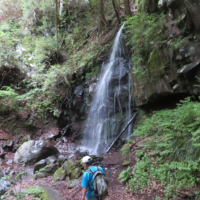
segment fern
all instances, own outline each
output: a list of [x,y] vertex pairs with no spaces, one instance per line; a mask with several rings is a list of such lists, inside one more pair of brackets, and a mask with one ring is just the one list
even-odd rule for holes
[[145,188],[150,185],[152,181],[149,177],[152,177],[154,181],[159,181],[165,189],[164,192],[165,198],[173,199],[176,195],[176,190],[180,189],[196,187],[199,180],[198,174],[200,173],[199,167],[200,147],[200,113],[196,111],[200,110],[200,103],[198,102],[191,101],[192,98],[187,98],[178,104],[176,109],[170,110],[169,109],[153,112],[150,118],[144,117],[132,135],[146,139],[143,150],[136,151],[136,155],[138,158],[136,165],[133,169],[134,177],[130,178],[128,184],[132,191],[136,191]]
[[128,181],[129,178],[130,180],[130,175],[131,175],[130,171],[130,167],[126,168],[128,169],[122,171],[119,175],[119,180],[120,178],[122,182],[124,182]]

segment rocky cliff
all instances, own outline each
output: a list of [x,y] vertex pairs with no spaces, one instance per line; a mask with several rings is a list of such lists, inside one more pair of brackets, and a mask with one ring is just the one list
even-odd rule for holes
[[[199,35],[200,27],[200,0],[164,0],[162,1],[150,1],[146,4],[143,12],[150,18],[156,16],[158,19],[154,20],[157,24],[159,19],[164,21],[163,27],[154,32],[153,37],[148,40],[148,45],[152,46],[145,53],[141,51],[145,51],[144,41],[140,41],[140,48],[140,52],[134,51],[133,58],[139,55],[143,61],[136,65],[138,70],[142,70],[141,74],[137,73],[135,69],[133,69],[133,92],[137,106],[144,105],[156,101],[160,97],[164,97],[178,94],[195,95],[200,95],[200,89],[195,85],[199,85],[199,80],[195,77],[199,77],[200,73],[200,33]],[[141,38],[147,39],[142,35],[141,33]],[[139,29],[136,26],[135,29]],[[146,25],[148,28],[148,23]]]

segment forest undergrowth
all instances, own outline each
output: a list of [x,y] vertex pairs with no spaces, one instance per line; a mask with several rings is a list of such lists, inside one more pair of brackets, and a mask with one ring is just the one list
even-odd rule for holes
[[[117,22],[111,2],[105,2],[105,17],[110,20],[110,25],[106,27],[102,26],[99,22],[98,5],[98,1],[94,1],[90,4],[86,1],[64,1],[62,10],[56,10],[55,5],[51,0],[40,1],[26,1],[22,0],[16,2],[15,6],[18,13],[17,20],[13,10],[9,10],[8,6],[13,3],[4,1],[0,3],[6,14],[0,24],[0,48],[1,52],[0,57],[1,62],[0,67],[0,74],[2,74],[2,81],[0,78],[0,96],[1,100],[0,107],[0,113],[3,115],[13,112],[19,112],[22,110],[31,110],[34,120],[45,119],[52,116],[57,117],[59,113],[59,108],[66,96],[71,96],[71,88],[81,84],[87,79],[92,77],[96,77],[100,69],[97,58],[107,52],[110,48],[118,26]],[[20,73],[24,74],[23,79],[18,80],[13,84],[6,84],[4,80],[8,77],[9,73],[5,73],[5,68],[11,69],[14,67],[20,69]],[[27,123],[31,124],[32,120]]]
[[[200,112],[199,114],[200,102],[192,101],[193,97],[189,97],[180,102],[175,109],[167,109],[154,112],[148,116],[142,117],[137,127],[132,134],[133,137],[139,139],[145,139],[144,147],[139,150],[136,150],[136,154],[135,158],[137,161],[136,165],[130,171],[130,167],[123,171],[121,173],[119,177],[122,181],[126,182],[130,191],[144,190],[148,187],[153,188],[157,185],[160,185],[160,189],[164,192],[165,199],[175,199],[180,192],[185,189],[190,190],[189,194],[190,198],[195,199],[199,198],[200,168]],[[128,140],[127,144],[125,144],[122,150],[122,154],[125,156],[130,154],[131,148],[135,141],[135,140]]]

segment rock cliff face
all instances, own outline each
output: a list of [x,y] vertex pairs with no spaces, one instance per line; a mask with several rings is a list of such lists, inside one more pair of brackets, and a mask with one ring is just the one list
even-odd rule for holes
[[[160,1],[150,1],[147,5],[147,12],[152,13],[165,13],[166,15],[167,24],[166,27],[168,35],[166,36],[165,41],[161,41],[163,47],[159,49],[159,53],[164,60],[165,58],[165,64],[163,68],[161,61],[157,68],[158,70],[153,73],[149,74],[145,74],[142,78],[138,78],[136,73],[133,72],[132,78],[133,80],[133,90],[135,101],[137,106],[141,106],[155,101],[160,97],[163,97],[177,94],[196,95],[200,95],[200,88],[195,85],[199,85],[199,81],[196,77],[200,77],[200,33],[199,35],[200,27],[200,0],[164,0]],[[180,43],[178,48],[171,48],[171,42],[179,39]]]

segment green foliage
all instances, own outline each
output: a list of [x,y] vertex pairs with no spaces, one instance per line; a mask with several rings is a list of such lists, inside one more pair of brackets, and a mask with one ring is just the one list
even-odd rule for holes
[[21,99],[19,95],[15,92],[15,90],[10,87],[8,87],[4,86],[0,91],[0,100],[1,98],[0,105],[0,112],[4,112],[9,110],[13,110],[14,108],[14,110],[19,108],[18,104]]
[[[18,39],[17,36],[18,32],[18,28],[14,25],[14,21],[13,20],[9,22],[1,25],[0,28],[0,52],[1,50],[0,59],[0,68],[4,65],[13,65],[18,64],[20,63],[18,58],[16,58],[17,54],[14,46],[16,41],[17,43]],[[15,40],[14,38],[15,36]]]
[[126,157],[130,151],[130,144],[125,144],[121,150],[123,158],[124,157]]
[[131,172],[130,171],[130,167],[126,168],[128,169],[122,171],[119,175],[119,180],[120,178],[122,182],[125,182],[130,179]]
[[21,172],[20,172],[15,176],[15,180],[16,179],[20,178],[18,179],[22,180],[22,177],[27,173],[23,171]]
[[[168,15],[161,13],[160,14],[156,13],[149,14],[145,11],[147,0],[140,0],[139,3],[139,8],[136,15],[127,18],[125,27],[127,35],[126,34],[127,45],[132,49],[134,53],[132,55],[133,70],[132,70],[136,77],[138,81],[142,80],[144,82],[154,81],[163,74],[165,73],[165,67],[169,65],[169,60],[172,59],[172,55],[174,50],[178,50],[181,46],[185,46],[188,42],[188,38],[186,37],[180,36],[176,38],[169,38],[169,28],[166,24],[168,23]],[[176,23],[178,24],[178,20]]]
[[[59,17],[58,24],[58,43],[59,57],[57,57],[57,44],[55,38],[56,27],[55,26],[55,2],[50,0],[36,1],[17,0],[17,7],[21,10],[20,17],[16,20],[12,18],[0,24],[0,68],[5,65],[18,67],[22,73],[27,75],[25,80],[22,81],[23,85],[23,92],[11,86],[7,89],[4,88],[0,90],[0,112],[12,111],[17,111],[23,109],[28,109],[32,110],[30,119],[24,122],[25,126],[33,125],[37,119],[46,118],[51,114],[57,117],[59,113],[56,109],[64,99],[71,80],[72,75],[76,73],[76,81],[82,81],[86,77],[82,77],[83,69],[85,70],[87,79],[90,76],[96,76],[99,70],[99,67],[96,62],[98,56],[107,50],[111,44],[108,39],[104,42],[105,31],[103,30],[100,34],[98,24],[99,18],[97,14],[98,11],[93,9],[97,7],[97,0],[91,1],[91,6],[88,1],[73,1],[64,1],[63,12]],[[111,16],[115,11],[111,12],[109,8],[105,8],[105,12]],[[111,39],[115,33],[113,29],[112,34],[108,34]],[[8,5],[13,5],[12,1],[8,0]],[[3,0],[3,6],[6,7],[6,2]],[[24,107],[18,107],[21,102]]]
[[200,114],[198,111],[200,108],[200,103],[191,101],[189,97],[179,103],[176,109],[168,110],[169,109],[154,112],[150,118],[144,117],[141,123],[134,132],[133,135],[142,138],[146,138],[143,150],[137,151],[136,155],[138,156],[137,164],[133,169],[134,176],[129,181],[130,189],[135,191],[146,188],[148,186],[153,186],[152,181],[159,181],[164,189],[165,199],[173,199],[176,195],[176,191],[180,189],[196,187],[196,184],[200,181],[199,176],[200,170],[199,166],[200,148]]
[[41,197],[41,196],[43,192],[41,188],[42,187],[36,186],[32,187],[28,187],[27,190],[27,191],[29,195],[33,195],[35,197]]
[[158,72],[163,69],[166,62],[161,53],[160,48],[162,48],[164,43],[167,31],[165,25],[167,21],[167,16],[163,14],[157,15],[159,14],[146,14],[142,12],[138,12],[137,14],[131,17],[127,18],[126,22],[127,34],[127,44],[135,51],[132,57],[133,67],[133,73],[137,74],[137,79],[145,78],[145,75],[148,75],[148,78],[152,79],[155,72]]
[[4,181],[9,178],[11,177],[9,176],[5,176],[1,178],[0,179],[0,183]]

